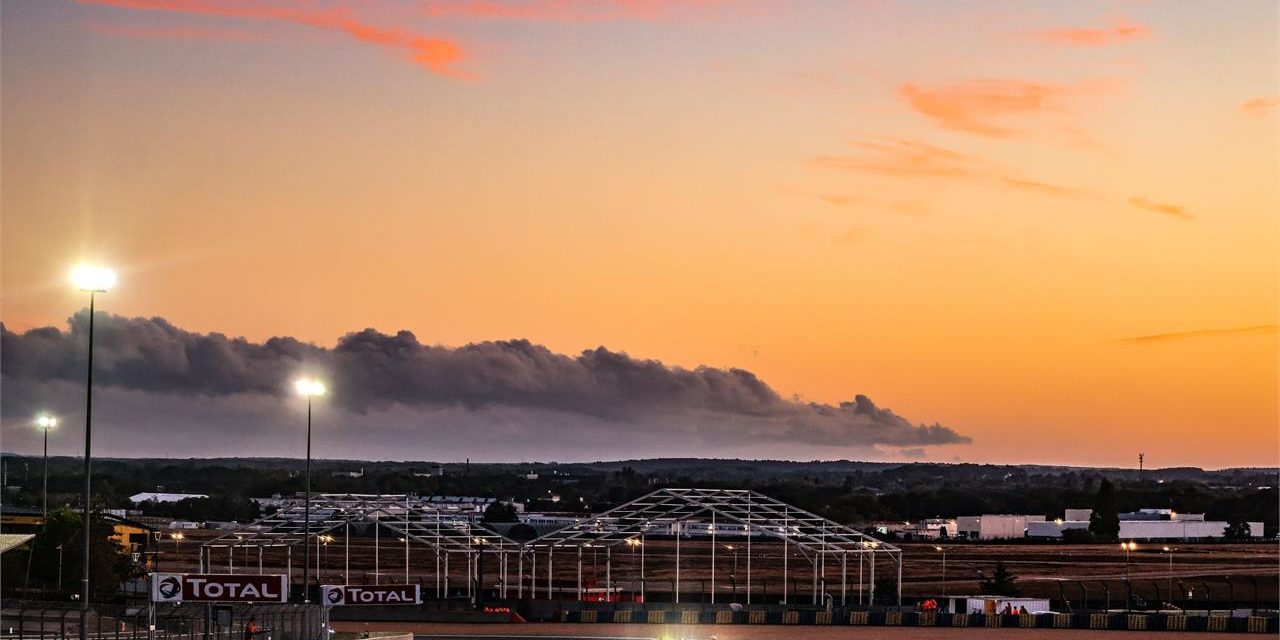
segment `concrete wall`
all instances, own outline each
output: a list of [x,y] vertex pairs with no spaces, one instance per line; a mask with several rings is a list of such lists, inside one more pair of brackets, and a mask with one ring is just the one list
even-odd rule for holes
[[1062,531],[1073,529],[1080,529],[1087,530],[1090,522],[1086,521],[1040,522],[1034,522],[1028,523],[1027,530],[1028,537],[1039,538],[1049,538],[1053,539],[1062,538]]
[[[1168,520],[1164,521],[1120,521],[1120,538],[1129,540],[1219,538],[1223,537],[1227,523],[1223,521],[1195,521]],[[1250,522],[1251,535],[1256,538],[1262,537],[1262,522]]]

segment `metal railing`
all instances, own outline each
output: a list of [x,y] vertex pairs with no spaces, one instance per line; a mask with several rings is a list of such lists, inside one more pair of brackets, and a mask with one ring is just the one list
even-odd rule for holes
[[[210,605],[189,603],[156,605],[153,611],[148,605],[133,606],[93,605],[87,618],[87,637],[99,640],[244,640],[245,627],[252,617],[261,631],[254,640],[316,640],[322,637],[323,621],[320,607],[316,605]],[[0,611],[0,637],[4,640],[71,640],[80,638],[80,611],[74,603],[26,601],[6,601]]]

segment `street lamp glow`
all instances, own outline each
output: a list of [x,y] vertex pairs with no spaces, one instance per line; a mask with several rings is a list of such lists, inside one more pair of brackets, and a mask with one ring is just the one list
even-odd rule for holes
[[86,264],[80,264],[72,270],[71,279],[77,289],[88,292],[106,292],[116,284],[117,277],[114,271],[106,267]]
[[295,381],[295,389],[300,395],[310,397],[319,397],[325,395],[327,389],[323,382],[315,379],[305,378]]
[[47,430],[56,427],[57,423],[57,419],[54,417],[46,414],[42,414],[36,418],[36,425],[41,428]]

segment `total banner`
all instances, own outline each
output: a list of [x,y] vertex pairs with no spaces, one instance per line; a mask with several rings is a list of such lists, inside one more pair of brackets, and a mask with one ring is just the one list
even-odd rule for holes
[[367,605],[412,605],[421,603],[420,584],[395,584],[391,585],[322,585],[321,601],[325,607]]
[[159,603],[200,602],[285,603],[288,597],[287,576],[283,574],[191,574],[157,573],[152,575],[151,590],[151,601]]

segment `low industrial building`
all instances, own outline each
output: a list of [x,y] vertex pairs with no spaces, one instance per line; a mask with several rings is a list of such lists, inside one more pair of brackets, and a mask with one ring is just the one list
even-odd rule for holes
[[1026,537],[1030,524],[1046,521],[1044,515],[985,514],[980,516],[964,516],[956,518],[956,536],[963,539],[980,540],[1013,539]]
[[204,499],[210,497],[205,494],[175,493],[155,492],[143,492],[131,496],[129,499],[132,504],[140,504],[145,502],[158,503],[173,503],[188,499]]
[[[1118,536],[1123,540],[1192,540],[1224,538],[1228,522],[1206,520],[1204,514],[1186,514],[1167,509],[1142,509],[1138,511],[1119,514],[1120,531]],[[1028,523],[1027,537],[1042,539],[1060,539],[1067,530],[1088,530],[1092,509],[1068,509],[1065,514],[1066,518],[1047,522]],[[1259,539],[1263,537],[1263,522],[1249,522],[1250,538]]]

